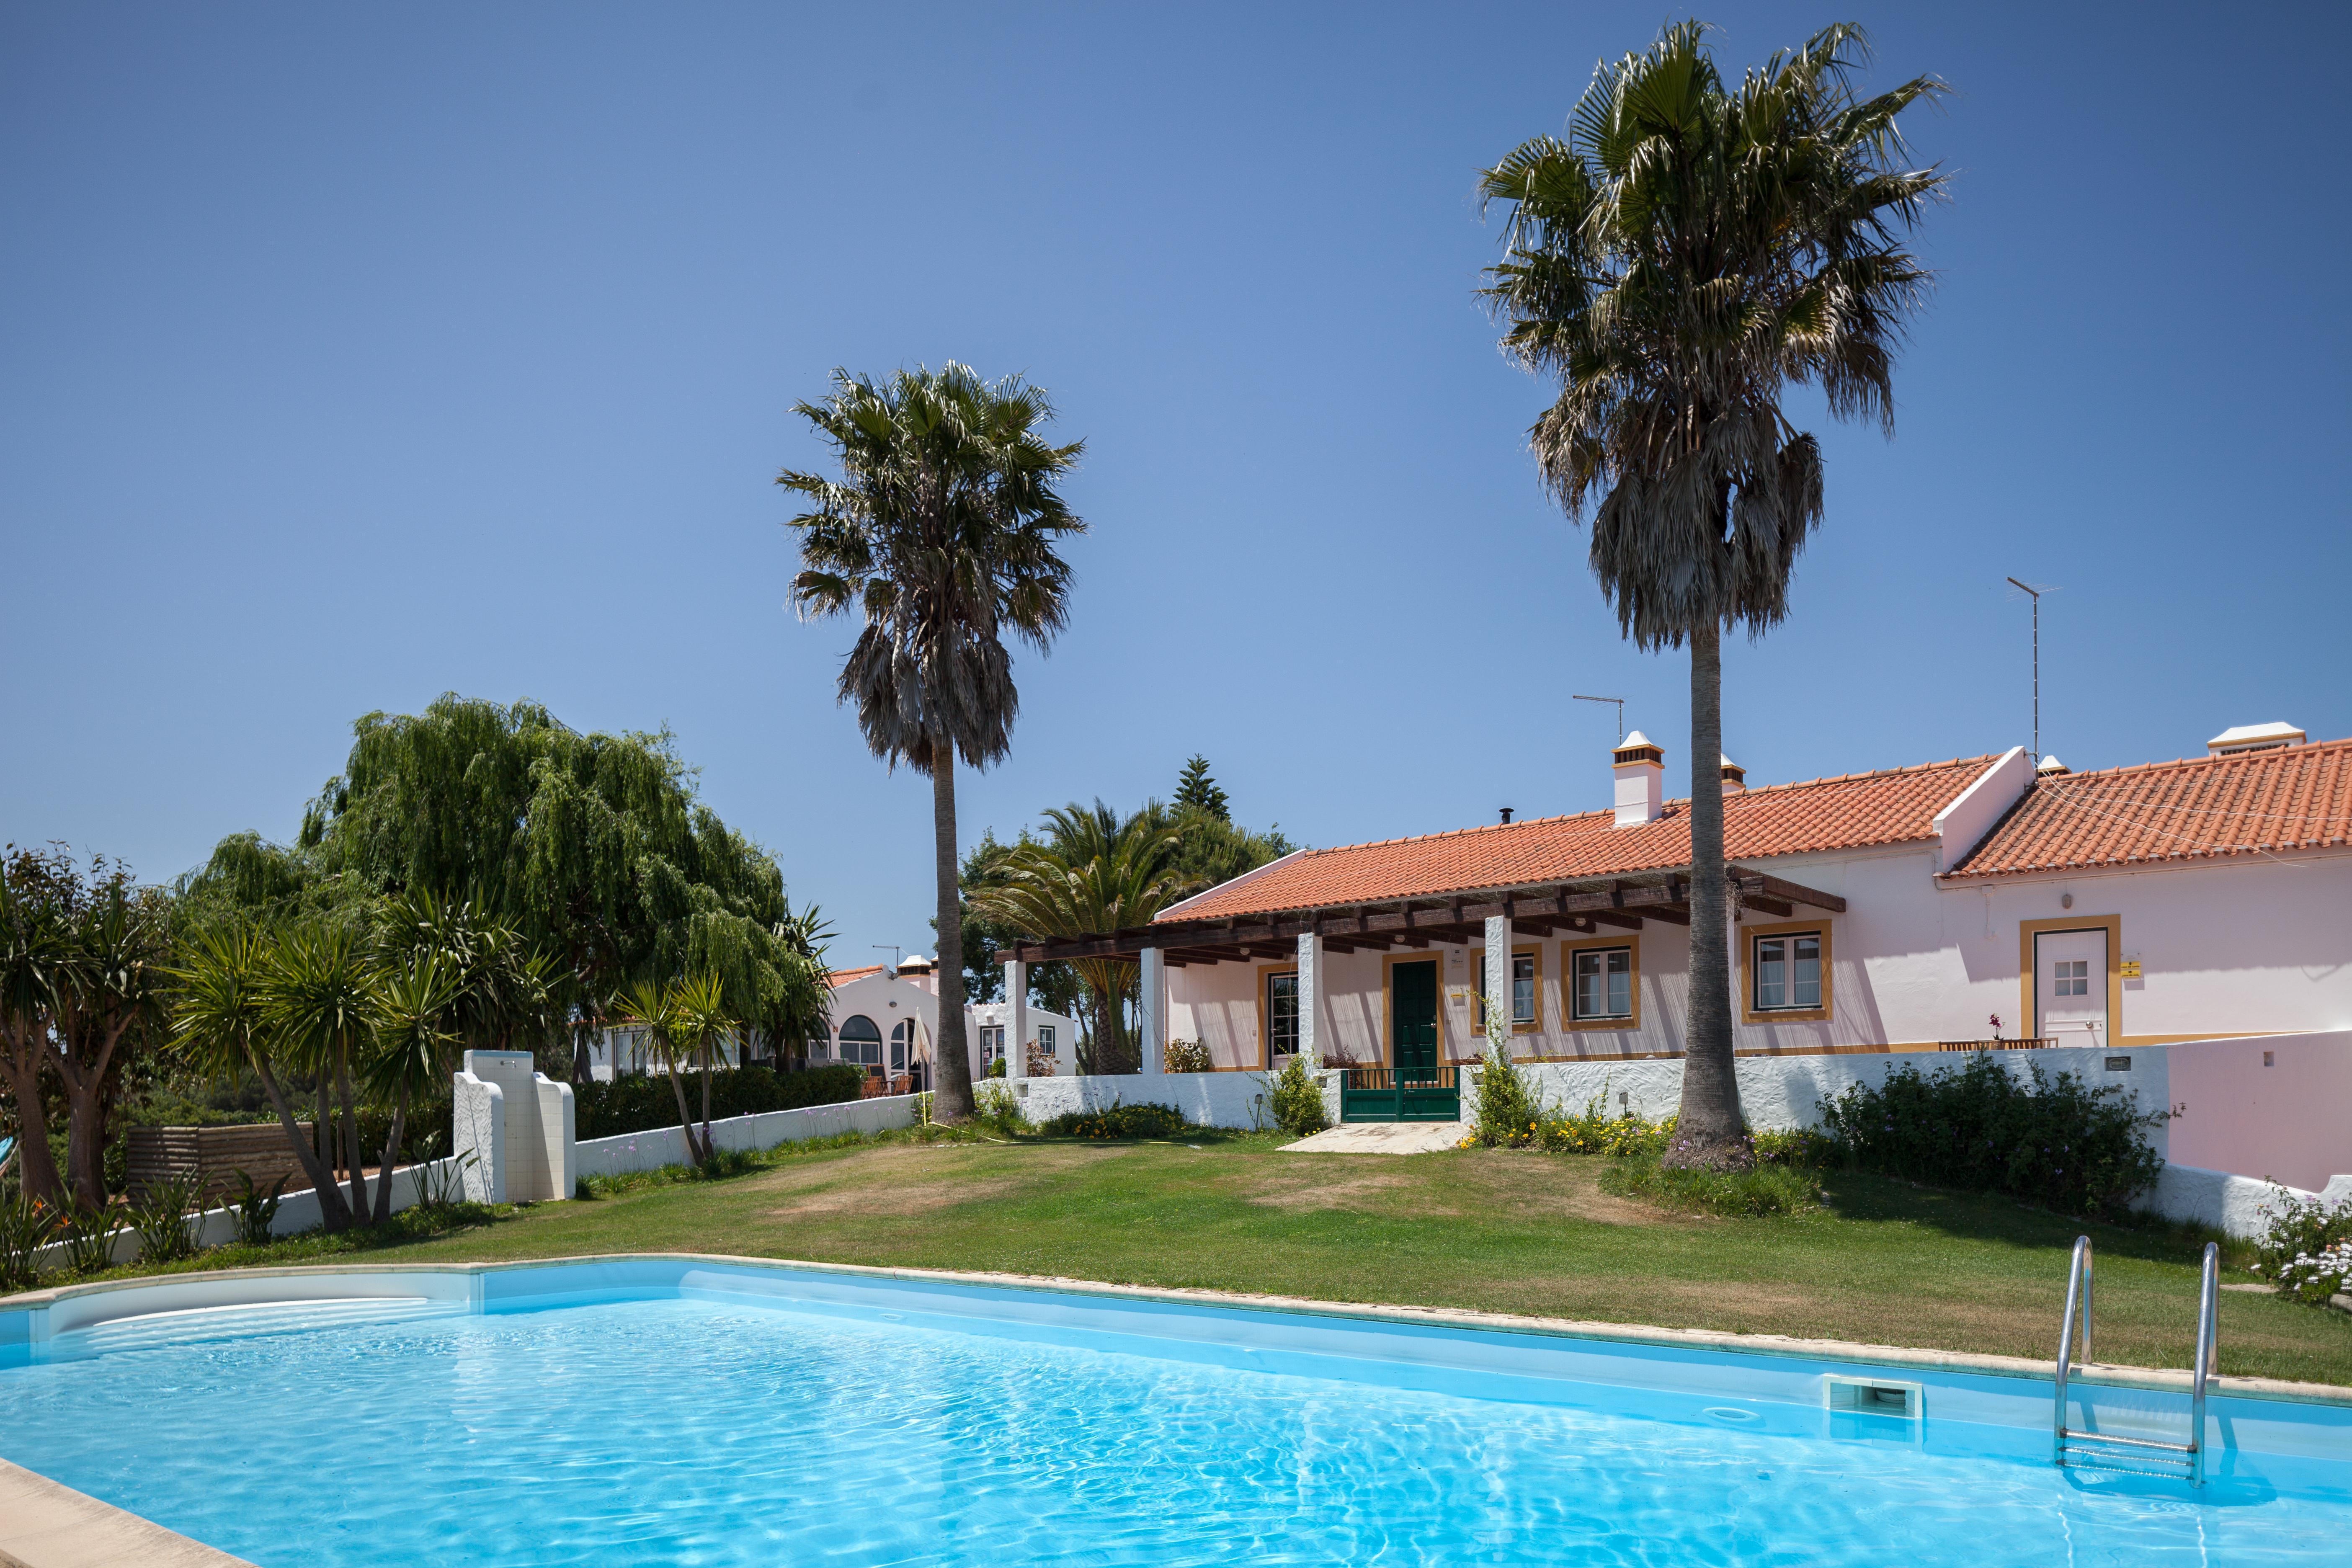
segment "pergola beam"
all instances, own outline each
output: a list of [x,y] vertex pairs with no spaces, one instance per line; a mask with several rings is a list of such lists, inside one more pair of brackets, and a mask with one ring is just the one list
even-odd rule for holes
[[[1496,894],[1397,900],[1391,904],[1200,921],[1177,921],[1093,937],[1013,943],[1004,955],[1031,963],[1133,954],[1149,946],[1184,955],[1184,963],[1225,962],[1261,948],[1278,957],[1303,933],[1319,933],[1335,951],[1404,946],[1424,949],[1433,942],[1456,942],[1477,939],[1485,920],[1500,917],[1533,925],[1639,930],[1644,918],[1686,926],[1689,921],[1687,873],[1680,869],[1643,879],[1612,879]],[[1770,910],[1759,898],[1839,913],[1847,908],[1843,898],[1735,866],[1731,879],[1750,907]]]

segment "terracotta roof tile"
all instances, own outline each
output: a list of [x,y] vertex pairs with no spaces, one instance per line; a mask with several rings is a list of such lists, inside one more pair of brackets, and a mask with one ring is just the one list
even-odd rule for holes
[[[1657,821],[1620,830],[1608,810],[1306,852],[1287,858],[1162,912],[1161,921],[1206,919],[1457,893],[1682,868],[1690,861],[1687,800],[1675,800]],[[1985,756],[1734,792],[1725,796],[1727,856],[1733,860],[1908,842],[1934,837],[1933,818],[1996,759]]]
[[2352,739],[2310,745],[2043,778],[1947,879],[2017,875],[2039,871],[2345,847],[2352,841]]
[[829,973],[828,978],[830,985],[835,988],[883,973],[887,965],[874,964],[833,971]]

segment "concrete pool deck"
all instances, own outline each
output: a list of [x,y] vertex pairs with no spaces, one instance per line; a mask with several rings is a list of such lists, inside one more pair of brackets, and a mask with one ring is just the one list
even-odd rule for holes
[[247,1568],[252,1564],[4,1460],[0,1460],[0,1568]]

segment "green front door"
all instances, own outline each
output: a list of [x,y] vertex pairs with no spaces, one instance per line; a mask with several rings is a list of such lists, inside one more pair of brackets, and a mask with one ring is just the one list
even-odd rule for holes
[[1438,966],[1435,961],[1394,963],[1391,969],[1391,1033],[1392,1061],[1400,1082],[1435,1080],[1438,1058]]

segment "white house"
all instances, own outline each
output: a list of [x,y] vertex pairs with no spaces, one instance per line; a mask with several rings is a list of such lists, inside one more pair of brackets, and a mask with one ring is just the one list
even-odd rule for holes
[[[918,956],[893,965],[874,965],[833,972],[830,1034],[825,1039],[808,1041],[807,1058],[812,1065],[839,1062],[861,1066],[879,1080],[910,1079],[929,1088],[938,1024],[937,976],[929,960]],[[1050,1077],[1075,1072],[1077,1025],[1072,1018],[1032,1007],[1026,1014],[1026,1077]],[[1011,1020],[1008,1004],[966,1005],[967,1059],[975,1080],[1005,1051]]]
[[[2108,1047],[2352,1028],[2352,740],[2315,744],[2286,724],[2225,731],[2195,759],[2078,774],[2022,750],[1753,789],[1726,760],[1726,845],[1736,892],[1730,930],[1737,1050],[1745,1055],[1915,1051],[2001,1039]],[[1614,805],[1606,810],[1295,854],[1169,909],[1150,926],[1102,938],[1022,944],[1007,969],[1017,1000],[1025,963],[1119,952],[1141,958],[1149,1071],[1167,1038],[1200,1040],[1217,1071],[1264,1070],[1290,1053],[1451,1089],[1457,1067],[1481,1054],[1483,1007],[1507,1007],[1519,1058],[1556,1062],[1679,1056],[1686,1012],[1690,858],[1687,802],[1662,797],[1663,750],[1636,732],[1612,754]],[[1486,952],[1508,946],[1508,967],[1486,968]]]

